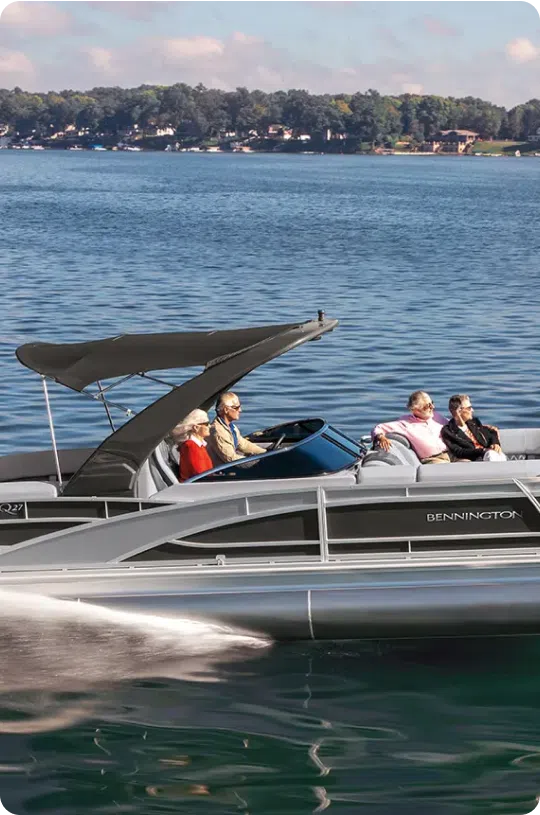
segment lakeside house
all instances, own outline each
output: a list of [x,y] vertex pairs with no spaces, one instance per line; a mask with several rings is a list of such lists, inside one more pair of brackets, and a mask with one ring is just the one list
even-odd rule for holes
[[534,134],[528,136],[528,141],[531,142],[540,142],[540,127],[539,127]]
[[470,147],[475,143],[479,136],[477,132],[466,130],[455,130],[448,130],[440,131],[431,139],[426,140],[422,148],[424,152],[442,153],[452,153],[461,154],[467,152]]
[[286,141],[291,139],[293,135],[292,129],[288,128],[284,125],[280,124],[270,124],[267,129],[267,136],[270,138],[278,138]]

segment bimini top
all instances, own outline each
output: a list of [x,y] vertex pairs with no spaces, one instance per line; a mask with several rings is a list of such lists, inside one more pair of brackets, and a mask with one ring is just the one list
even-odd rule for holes
[[337,326],[337,320],[328,320],[321,311],[318,319],[298,324],[287,324],[218,331],[135,335],[123,335],[102,340],[71,344],[32,343],[19,347],[15,353],[20,362],[35,371],[77,391],[81,391],[94,382],[120,376],[160,370],[204,365],[203,372],[167,393],[106,438],[74,475],[64,489],[64,495],[133,495],[137,477],[142,466],[152,451],[175,426],[195,407],[209,408],[219,394],[230,388],[252,370],[306,341],[316,339]]
[[197,366],[210,366],[272,337],[281,336],[293,329],[298,328],[298,324],[286,324],[234,330],[131,335],[127,334],[101,340],[66,344],[42,343],[31,343],[20,346],[16,351],[17,358],[23,365],[64,385],[79,392],[89,385],[101,380],[143,372]]

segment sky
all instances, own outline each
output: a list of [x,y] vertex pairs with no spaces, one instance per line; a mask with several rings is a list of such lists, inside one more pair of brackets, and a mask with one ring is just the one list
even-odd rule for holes
[[20,87],[30,91],[73,89],[84,90],[97,86],[184,83],[231,90],[239,86],[268,91],[301,87],[313,93],[352,93],[373,88],[384,94],[417,93],[451,96],[477,96],[508,108],[540,95],[540,0],[535,5],[521,0],[224,0],[167,1],[163,0],[68,0],[57,2],[30,0],[10,3],[0,0],[0,88]]

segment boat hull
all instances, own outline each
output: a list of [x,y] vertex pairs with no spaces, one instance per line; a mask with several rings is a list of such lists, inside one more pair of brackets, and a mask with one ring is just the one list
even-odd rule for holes
[[67,570],[62,573],[12,573],[0,576],[0,589],[25,591],[129,611],[172,617],[192,617],[236,626],[280,640],[371,639],[423,637],[448,637],[540,634],[540,561],[535,558],[523,563],[459,564],[379,568],[351,568],[335,567],[257,572],[247,570],[230,575],[217,568],[213,574],[160,569],[128,570]]

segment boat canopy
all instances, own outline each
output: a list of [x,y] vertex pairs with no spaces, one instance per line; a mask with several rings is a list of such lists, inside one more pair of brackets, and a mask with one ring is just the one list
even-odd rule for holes
[[17,348],[16,355],[21,363],[41,374],[77,391],[82,391],[91,383],[110,378],[159,370],[197,366],[204,366],[203,372],[177,387],[150,405],[106,438],[68,482],[63,491],[67,496],[98,495],[123,496],[134,495],[137,477],[148,456],[170,431],[195,407],[208,409],[221,393],[230,388],[252,370],[299,345],[318,338],[336,327],[338,321],[325,318],[321,311],[318,319],[302,323],[265,326],[234,330],[136,335],[124,335],[96,341],[72,344],[31,343]]
[[130,335],[126,334],[101,340],[66,344],[44,343],[31,343],[20,346],[16,352],[17,359],[27,367],[72,389],[80,392],[87,386],[100,380],[144,372],[199,366],[210,366],[276,335],[281,335],[298,326],[294,324],[285,324],[233,330]]

